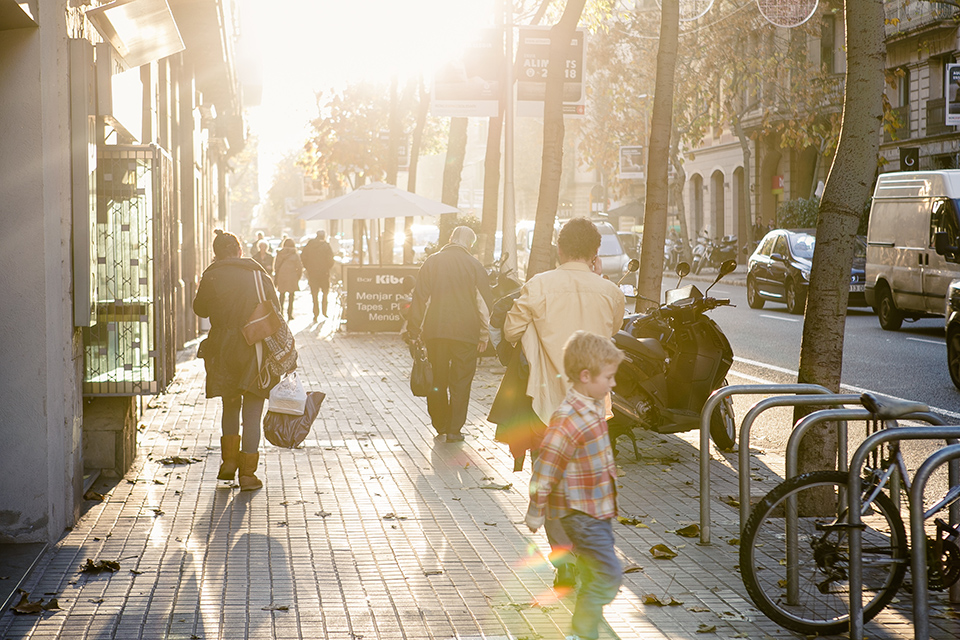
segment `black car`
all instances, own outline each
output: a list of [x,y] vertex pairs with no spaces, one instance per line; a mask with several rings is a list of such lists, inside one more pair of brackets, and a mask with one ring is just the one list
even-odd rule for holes
[[[794,230],[778,229],[767,233],[760,242],[748,261],[747,298],[750,308],[761,309],[767,300],[786,303],[788,312],[801,315],[804,311],[815,244],[815,230],[809,229]],[[854,259],[851,267],[849,306],[866,306],[864,297],[866,245],[864,237],[858,236]]]

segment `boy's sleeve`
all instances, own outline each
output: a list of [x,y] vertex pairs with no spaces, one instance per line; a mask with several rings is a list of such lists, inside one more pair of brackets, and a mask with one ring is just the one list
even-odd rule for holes
[[528,521],[532,519],[541,522],[545,515],[546,506],[550,495],[562,478],[567,465],[575,450],[575,445],[569,435],[567,427],[567,418],[556,421],[552,420],[541,443],[538,457],[534,464],[530,485],[530,501],[527,515]]

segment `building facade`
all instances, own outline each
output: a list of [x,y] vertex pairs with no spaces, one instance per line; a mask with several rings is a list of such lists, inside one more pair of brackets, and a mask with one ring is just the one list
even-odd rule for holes
[[6,445],[0,449],[0,464],[5,471],[0,491],[0,542],[54,541],[77,519],[84,489],[100,474],[122,475],[136,454],[137,397],[159,393],[173,377],[177,352],[201,330],[190,306],[202,269],[209,262],[211,229],[227,218],[228,158],[243,147],[242,92],[232,48],[238,32],[232,0],[139,0],[111,5],[93,0],[0,0],[0,204],[6,272],[0,283],[3,300],[0,322],[6,336],[0,361],[0,425]]

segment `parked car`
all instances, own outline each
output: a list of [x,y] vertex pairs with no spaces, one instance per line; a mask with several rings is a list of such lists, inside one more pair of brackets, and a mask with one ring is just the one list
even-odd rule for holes
[[956,387],[960,390],[960,279],[954,281],[949,285],[946,300],[946,329],[947,363],[950,376]]
[[632,259],[640,259],[640,255],[642,243],[642,235],[634,232],[618,232],[617,234],[624,249],[628,256]]
[[[750,308],[761,309],[767,300],[786,303],[788,312],[799,315],[804,312],[815,245],[815,230],[809,229],[794,230],[778,229],[767,233],[748,260],[747,298]],[[864,295],[864,270],[866,254],[866,245],[864,237],[858,236],[853,262],[851,266],[849,306],[866,306]]]

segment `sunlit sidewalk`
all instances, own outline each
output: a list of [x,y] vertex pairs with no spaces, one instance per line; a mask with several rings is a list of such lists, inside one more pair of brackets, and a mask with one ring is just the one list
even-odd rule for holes
[[[508,450],[492,440],[493,427],[483,420],[503,369],[486,359],[478,370],[464,444],[435,442],[422,399],[412,397],[408,389],[409,355],[398,336],[338,332],[338,310],[323,324],[310,324],[309,295],[299,294],[294,322],[305,385],[328,395],[304,447],[286,451],[263,442],[260,475],[266,486],[251,494],[217,481],[220,401],[204,399],[202,362],[187,356],[168,392],[152,400],[142,420],[139,457],[130,473],[115,485],[99,485],[106,499],[91,503],[80,523],[44,555],[24,585],[31,601],[56,599],[59,609],[24,615],[4,611],[0,621],[1,638],[234,639],[563,638],[575,596],[554,594],[543,535],[531,536],[521,522],[530,470],[514,474]],[[602,638],[794,638],[759,614],[746,599],[737,571],[736,510],[721,499],[736,492],[732,460],[715,453],[714,545],[703,547],[674,533],[697,520],[697,455],[694,437],[641,436],[639,462],[625,446],[621,459],[621,511],[641,525],[616,525],[618,551],[628,571],[620,595],[608,609]],[[867,628],[870,638],[912,638],[908,594]],[[960,636],[957,620],[934,619],[934,638]],[[79,572],[86,559],[119,562],[117,571]],[[671,560],[654,560],[650,548],[664,543],[678,554]],[[652,597],[675,606],[643,604]]]

